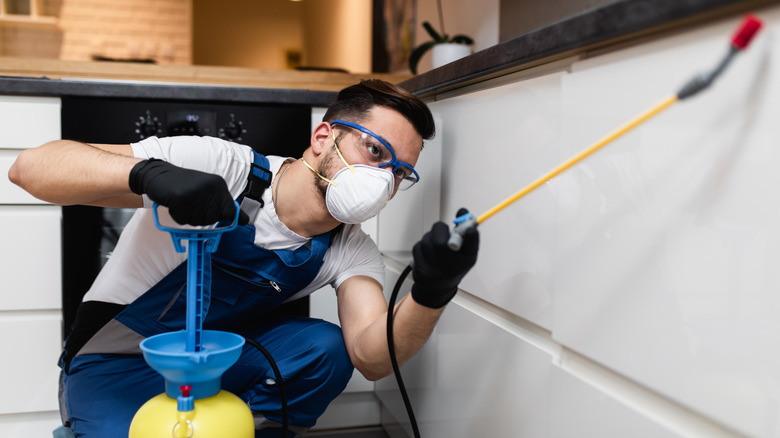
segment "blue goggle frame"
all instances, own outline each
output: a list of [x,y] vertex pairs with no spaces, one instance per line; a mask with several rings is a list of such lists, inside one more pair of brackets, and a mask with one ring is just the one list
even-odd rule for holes
[[331,126],[336,125],[343,125],[357,130],[369,135],[379,141],[382,145],[386,147],[391,154],[392,160],[386,163],[379,164],[378,167],[382,168],[390,166],[395,170],[398,166],[408,168],[411,172],[410,176],[407,176],[405,179],[411,182],[416,183],[420,181],[420,177],[413,166],[397,159],[393,148],[383,139],[368,129],[358,124],[353,123],[341,120],[336,120],[331,122]]

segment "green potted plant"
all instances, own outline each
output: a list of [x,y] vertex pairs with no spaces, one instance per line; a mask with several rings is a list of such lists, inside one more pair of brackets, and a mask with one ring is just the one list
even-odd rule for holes
[[433,49],[433,53],[432,64],[434,68],[445,64],[466,56],[472,52],[470,47],[474,42],[472,38],[466,35],[458,34],[451,37],[445,32],[442,10],[441,0],[437,0],[439,24],[442,32],[438,32],[427,20],[421,24],[433,40],[421,44],[412,51],[409,58],[409,68],[413,74],[417,74],[417,70],[418,64],[423,55],[429,50]]

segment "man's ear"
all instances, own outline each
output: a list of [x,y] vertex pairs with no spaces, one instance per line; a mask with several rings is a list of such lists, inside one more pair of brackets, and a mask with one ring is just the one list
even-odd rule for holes
[[331,125],[327,122],[320,122],[315,128],[312,134],[310,144],[313,152],[317,155],[319,155],[325,152],[332,146],[331,142],[333,137]]

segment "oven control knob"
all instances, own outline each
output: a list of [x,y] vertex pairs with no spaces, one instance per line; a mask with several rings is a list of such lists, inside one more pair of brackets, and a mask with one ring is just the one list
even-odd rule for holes
[[224,127],[219,130],[218,134],[220,138],[233,141],[242,141],[242,135],[246,133],[246,129],[243,128],[243,121],[236,121],[234,114],[230,114],[230,119]]
[[134,133],[138,134],[140,139],[143,139],[148,137],[155,136],[161,133],[161,124],[157,117],[153,117],[147,109],[145,116],[140,116],[138,120],[135,123],[136,128]]

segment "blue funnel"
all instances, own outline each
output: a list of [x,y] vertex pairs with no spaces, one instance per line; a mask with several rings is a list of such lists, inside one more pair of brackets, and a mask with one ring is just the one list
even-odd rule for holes
[[196,399],[211,397],[219,393],[221,389],[221,375],[239,359],[245,341],[242,336],[228,332],[205,330],[201,334],[202,347],[198,352],[187,351],[187,331],[182,331],[165,333],[149,337],[139,344],[147,363],[164,377],[166,384],[166,394],[175,400],[181,394],[179,388],[183,385],[191,385],[192,389],[190,394]]

